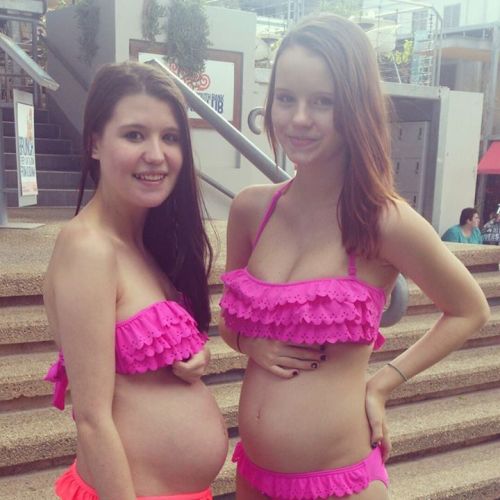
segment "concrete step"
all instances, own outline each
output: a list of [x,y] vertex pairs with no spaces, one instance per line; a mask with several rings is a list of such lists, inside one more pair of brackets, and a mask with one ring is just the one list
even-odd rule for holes
[[[53,344],[54,350],[35,352],[23,354],[13,354],[0,356],[0,402],[14,402],[19,398],[30,398],[48,396],[52,394],[53,385],[43,379],[49,367],[57,358],[57,353]],[[210,341],[212,358],[207,370],[207,374],[215,374],[224,373],[233,369],[244,369],[246,365],[246,356],[239,355],[237,360],[231,359],[229,364],[228,359],[231,353],[220,338],[216,337]],[[226,394],[235,393],[236,402],[239,395],[239,384],[222,384],[212,386],[214,391],[224,395],[224,401],[229,400]]]
[[[488,299],[496,298],[500,297],[500,271],[490,271],[486,272],[474,273],[473,275]],[[427,306],[433,306],[432,300],[423,293],[413,282],[408,282],[408,288],[409,294],[408,307]]]
[[[408,315],[403,317],[400,322],[393,326],[381,329],[386,340],[380,351],[376,351],[371,355],[375,359],[382,357],[386,358],[390,352],[394,358],[398,353],[404,350],[417,341],[440,317],[442,313],[437,312],[418,315]],[[474,333],[465,344],[466,347],[496,343],[500,343],[500,305],[491,306],[491,317],[487,324],[480,330]]]
[[[78,196],[78,189],[75,188],[71,189],[56,189],[54,188],[48,189],[38,188],[37,205],[43,207],[76,207]],[[17,198],[17,188],[6,188],[5,191],[7,203],[7,206],[12,207],[18,207]],[[84,204],[91,198],[91,193],[87,190],[84,196]]]
[[[390,407],[387,411],[393,446],[393,460],[426,454],[493,439],[500,434],[500,387],[466,394]],[[14,466],[18,466],[21,472],[27,471],[31,464],[49,460],[54,460],[73,454],[75,449],[75,428],[71,416],[71,408],[67,407],[64,412],[49,408],[0,414],[0,427],[3,431],[0,436],[0,475],[7,475],[1,469],[9,471]],[[234,383],[211,387],[224,415],[228,427],[236,427],[238,394]]]
[[[22,304],[11,306],[5,306],[0,308],[0,347],[10,345],[35,343],[51,341],[52,337],[49,330],[48,323],[44,307],[42,304],[28,304],[24,305]],[[218,305],[220,298],[220,293],[215,293],[210,296],[212,316],[211,326],[216,327],[219,321],[220,315],[220,310]],[[39,301],[43,301],[40,296]]]
[[[43,154],[72,154],[72,144],[70,140],[63,139],[43,138],[35,138],[35,152]],[[4,149],[6,153],[15,153],[16,151],[15,137],[4,137]]]
[[[40,123],[49,123],[49,114],[47,110],[35,108],[34,114],[35,124]],[[13,107],[4,107],[2,116],[4,121],[8,121],[13,122],[14,120],[14,112]]]
[[[37,171],[37,183],[39,189],[78,189],[80,181],[81,175],[79,172],[52,171]],[[5,170],[5,187],[17,189],[17,170]],[[90,189],[91,186],[90,181],[87,185]]]
[[388,469],[391,483],[389,496],[395,500],[408,500],[494,500],[499,498],[500,490],[500,469],[499,465],[500,449],[500,439],[495,441],[458,449],[402,463],[389,464]]
[[[56,139],[60,138],[60,126],[55,124],[45,123],[35,123],[35,138],[47,138]],[[15,126],[14,122],[4,121],[3,124],[4,137],[15,137]]]
[[[52,171],[57,170],[80,172],[81,156],[74,154],[57,154],[43,153],[36,151],[36,163],[37,171],[42,170],[48,170]],[[6,169],[15,169],[17,165],[16,154],[12,152],[5,152],[4,155]]]
[[[500,345],[466,349],[454,352],[440,362],[396,389],[391,396],[391,404],[466,392],[487,387],[500,387]],[[56,359],[56,350],[0,356],[0,402],[11,402],[8,408],[12,408],[17,398],[30,398],[48,396],[52,393],[52,384],[42,380],[48,368]],[[232,370],[243,370],[246,366],[246,357],[231,350],[220,337],[214,337],[210,342],[212,356],[207,372],[208,377],[218,374],[226,374]],[[238,403],[240,384],[237,382],[210,386],[226,401],[232,401],[229,406],[224,406],[224,412],[233,415],[234,406]],[[371,363],[368,370],[370,374],[384,366],[385,362]],[[237,424],[236,420],[229,420],[229,425],[234,428]]]
[[[460,500],[471,499],[492,500],[497,499],[500,488],[500,470],[498,466],[498,458],[500,454],[500,440],[468,447],[406,462],[388,465],[390,480],[390,498],[397,500]],[[65,470],[65,466],[41,471],[0,478],[0,497],[4,500],[56,500],[53,485],[56,478]],[[235,467],[229,460],[230,452],[226,464],[213,485],[214,494],[226,494],[234,491],[234,479]],[[234,440],[231,440],[231,453],[234,448]]]
[[[389,468],[392,479],[393,497],[399,499],[420,498],[497,498],[492,496],[478,497],[444,496],[472,490],[494,491],[500,480],[500,470],[498,466],[499,441],[494,438],[500,431],[500,409],[497,404],[500,393],[499,389],[467,395],[459,398],[446,398],[442,400],[414,404],[388,410],[393,446]],[[69,409],[62,413],[50,408],[27,414],[20,413],[14,422],[3,422],[4,416],[0,416],[0,425],[8,431],[0,437],[0,467],[65,457],[70,457],[74,450],[75,432]],[[21,473],[15,477],[8,475],[0,480],[0,491],[4,488],[16,492],[22,487],[47,491],[47,486],[61,469],[34,474]],[[236,440],[232,438],[228,459],[214,486],[216,495],[234,491],[234,466],[229,460]],[[402,457],[422,453],[432,453],[435,449],[439,454],[397,463]],[[455,490],[447,488],[453,479],[442,471],[454,471],[461,479]],[[418,475],[418,488],[413,488],[408,474]],[[424,481],[423,474],[435,477],[433,482]],[[477,440],[490,440],[480,445],[476,445]],[[410,490],[415,496],[401,495]],[[446,449],[458,447],[458,451],[446,451]],[[5,434],[15,437],[11,440],[5,438]],[[469,448],[462,448],[468,443],[474,444]],[[12,480],[18,489],[13,489]],[[444,423],[443,414],[448,417]]]

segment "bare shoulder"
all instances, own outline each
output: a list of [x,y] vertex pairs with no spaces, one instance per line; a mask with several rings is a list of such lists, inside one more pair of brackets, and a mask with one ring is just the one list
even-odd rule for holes
[[241,220],[250,223],[255,220],[260,221],[273,196],[279,188],[283,186],[283,183],[279,184],[271,184],[255,185],[247,187],[240,191],[231,204],[231,214]]
[[384,208],[379,221],[379,225],[382,247],[389,245],[394,245],[398,246],[403,245],[407,242],[418,240],[426,240],[430,242],[440,242],[439,237],[433,227],[405,201],[399,200],[394,203],[389,204]]
[[257,185],[245,188],[236,196],[231,205],[228,223],[227,238],[227,252],[226,269],[229,270],[242,267],[246,265],[251,254],[252,250],[252,245],[255,240],[257,232],[266,210],[273,196],[276,192],[284,184],[269,184],[267,185]]
[[96,273],[100,273],[104,272],[107,274],[115,267],[116,261],[116,253],[114,245],[110,237],[103,232],[99,230],[74,219],[65,225],[57,237],[49,268],[49,274],[53,274],[59,271],[67,272],[71,270],[72,274],[80,274],[83,278],[92,276],[95,277]]

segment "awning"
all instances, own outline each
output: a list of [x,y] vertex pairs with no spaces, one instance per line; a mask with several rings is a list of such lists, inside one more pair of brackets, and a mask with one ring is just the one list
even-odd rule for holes
[[487,151],[482,158],[478,166],[478,174],[500,174],[500,141],[493,141]]

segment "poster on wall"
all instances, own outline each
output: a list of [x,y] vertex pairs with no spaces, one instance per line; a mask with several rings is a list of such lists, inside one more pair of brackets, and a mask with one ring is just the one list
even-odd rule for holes
[[16,152],[17,166],[18,194],[18,207],[37,205],[38,186],[37,184],[36,165],[33,98],[32,94],[14,89],[13,94],[15,117]]
[[[200,76],[196,81],[185,81],[189,86],[210,106],[238,129],[241,127],[241,107],[242,57],[240,53],[216,50],[209,50],[204,72]],[[177,74],[176,64],[167,64],[164,57],[164,46],[158,43],[135,40],[130,40],[130,57],[136,59],[141,63],[152,59],[158,59],[164,64],[168,65],[173,72]],[[192,126],[198,128],[207,128],[211,126],[190,108],[188,114]]]

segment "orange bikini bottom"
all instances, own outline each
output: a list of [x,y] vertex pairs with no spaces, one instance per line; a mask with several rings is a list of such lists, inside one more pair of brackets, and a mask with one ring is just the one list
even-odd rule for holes
[[[56,493],[61,500],[99,500],[97,492],[90,486],[83,481],[77,470],[76,461],[56,480],[55,487]],[[143,496],[137,497],[137,500],[213,500],[210,488],[200,492],[193,493],[169,495],[151,496]]]

